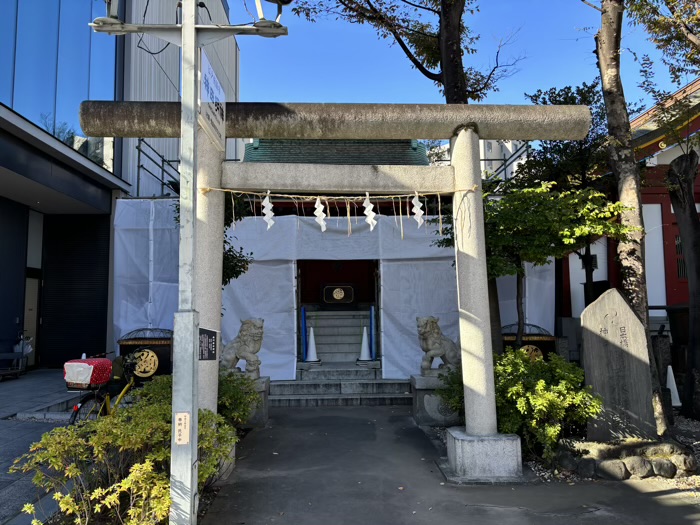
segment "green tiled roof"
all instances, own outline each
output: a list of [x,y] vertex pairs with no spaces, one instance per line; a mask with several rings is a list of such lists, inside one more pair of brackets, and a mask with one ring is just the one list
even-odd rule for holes
[[268,140],[260,139],[246,145],[243,162],[290,163],[353,165],[409,165],[428,166],[429,162],[424,145],[416,141],[404,140]]

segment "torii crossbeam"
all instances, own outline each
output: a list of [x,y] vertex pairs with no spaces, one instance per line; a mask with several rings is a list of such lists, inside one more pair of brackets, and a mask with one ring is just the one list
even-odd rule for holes
[[[463,368],[466,427],[448,429],[448,460],[456,478],[463,480],[514,480],[522,475],[519,437],[497,434],[482,202],[479,139],[526,140],[581,140],[588,133],[591,112],[585,106],[506,106],[342,104],[287,104],[227,103],[227,137],[274,139],[451,139],[451,165],[438,167],[394,166],[318,166],[307,164],[224,163],[204,133],[199,136],[197,187],[252,191],[330,194],[336,193],[404,194],[414,192],[453,193],[455,246],[460,339]],[[84,102],[81,108],[81,124],[86,134],[93,136],[149,137],[178,137],[180,132],[180,108],[178,103],[138,103]],[[223,193],[209,192],[197,196],[197,254],[195,288],[198,308],[208,308],[206,315],[214,330],[220,328],[220,286],[221,264],[210,265],[223,237]],[[216,381],[210,369],[208,381]]]

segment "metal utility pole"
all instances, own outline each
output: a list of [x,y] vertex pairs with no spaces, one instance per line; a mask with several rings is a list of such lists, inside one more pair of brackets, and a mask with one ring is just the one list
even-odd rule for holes
[[199,47],[233,35],[253,35],[272,37],[287,35],[287,29],[279,23],[282,5],[287,5],[292,0],[273,0],[278,7],[277,21],[269,21],[264,18],[260,0],[256,0],[260,20],[254,24],[246,26],[214,25],[197,25],[198,0],[182,0],[182,20],[180,25],[145,25],[126,24],[118,19],[118,0],[107,0],[107,17],[95,19],[91,25],[95,31],[118,35],[133,33],[149,34],[182,47],[182,85],[180,131],[180,220],[178,309],[174,318],[174,338],[171,459],[171,500],[170,525],[194,525],[197,521],[198,496],[198,408],[199,314],[195,300],[197,293],[195,281],[197,201],[197,150],[200,55]]
[[198,74],[196,19],[196,1],[183,1],[182,14],[182,88],[180,154],[180,224],[178,310],[175,314],[174,325],[173,389],[172,402],[173,427],[171,438],[171,498],[170,523],[180,525],[196,524],[198,504],[198,470],[197,466],[198,436],[198,361],[197,357],[199,324],[199,318],[195,302],[195,257],[196,223],[197,130]]

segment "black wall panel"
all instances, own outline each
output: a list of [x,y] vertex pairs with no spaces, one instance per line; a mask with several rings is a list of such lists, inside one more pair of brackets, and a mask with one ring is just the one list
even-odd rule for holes
[[28,222],[28,208],[12,201],[0,197],[0,251],[2,255],[0,259],[0,353],[11,351],[16,339],[19,330],[23,325],[27,234]]
[[109,253],[109,215],[53,215],[45,217],[44,228],[42,305],[41,309],[42,321],[40,328],[41,341],[40,366],[61,367],[65,361],[80,357],[83,352],[89,355],[104,352],[106,341]]

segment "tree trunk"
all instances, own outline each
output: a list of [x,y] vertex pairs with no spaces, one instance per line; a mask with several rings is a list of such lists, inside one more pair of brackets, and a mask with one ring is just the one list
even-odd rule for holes
[[440,49],[442,73],[442,84],[447,104],[468,104],[467,87],[462,57],[463,51],[461,44],[460,29],[466,0],[440,0]]
[[687,274],[689,293],[689,337],[687,353],[686,375],[683,389],[682,414],[687,417],[696,417],[696,412],[694,404],[694,396],[696,388],[696,379],[700,365],[700,262],[698,258],[700,254],[700,220],[695,205],[694,187],[698,166],[698,155],[692,149],[688,154],[684,154],[672,161],[667,177],[667,183],[671,200],[678,225]]
[[[637,229],[630,235],[629,239],[618,244],[618,256],[621,267],[622,291],[639,317],[645,329],[648,330],[648,306],[644,260],[643,225],[640,178],[631,143],[631,133],[626,101],[620,75],[620,48],[624,10],[624,0],[602,0],[601,27],[595,38],[597,55],[606,110],[609,139],[609,150],[611,168],[616,177],[620,202],[628,209],[621,216],[622,223]],[[647,343],[653,392],[653,402],[659,435],[663,435],[666,430],[664,413],[658,414],[662,405],[658,370],[649,337]]]
[[624,5],[624,0],[603,0],[602,26],[596,37],[598,61],[601,76],[608,123],[610,164],[618,182],[619,201],[629,209],[624,212],[621,219],[624,224],[639,229],[626,241],[620,242],[618,246],[618,255],[622,269],[622,284],[623,292],[647,329],[648,323],[647,302],[643,247],[643,226],[639,172],[631,143],[631,134],[626,102],[620,76],[620,44]]
[[521,347],[524,333],[524,326],[525,322],[523,305],[524,295],[524,269],[521,264],[520,270],[516,275],[516,297],[517,319],[517,331],[515,345],[516,349]]
[[491,336],[492,344],[492,351],[497,354],[502,354],[504,350],[503,345],[503,339],[501,330],[500,307],[498,296],[497,281],[494,277],[488,280],[488,287],[490,316]]

